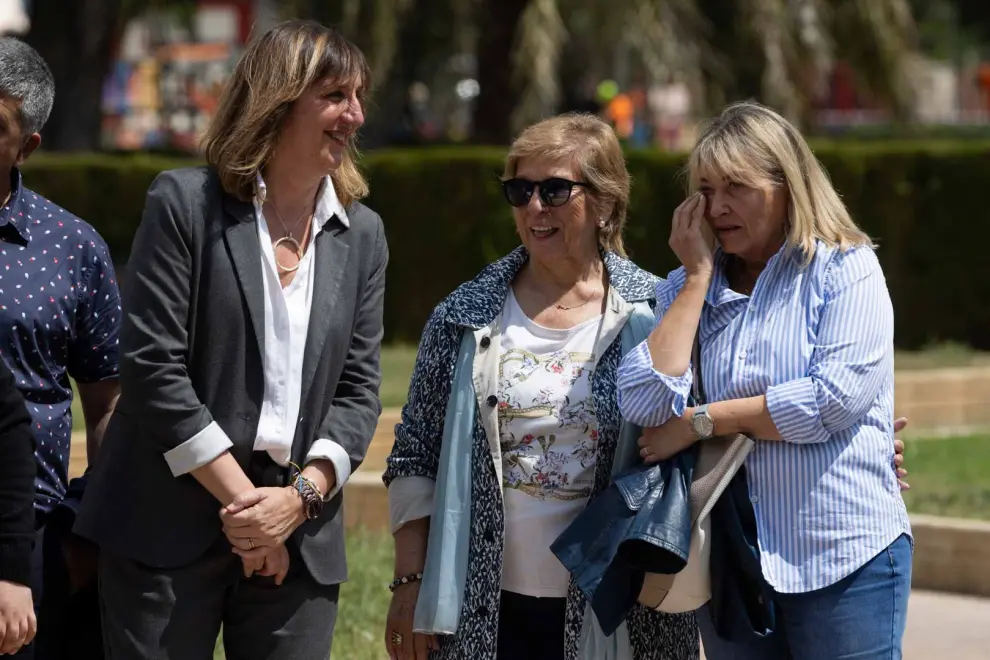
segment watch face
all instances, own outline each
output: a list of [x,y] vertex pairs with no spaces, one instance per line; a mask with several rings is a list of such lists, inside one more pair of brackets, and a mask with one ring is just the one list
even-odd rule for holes
[[714,427],[713,420],[707,415],[703,414],[701,415],[696,415],[692,420],[692,424],[696,433],[702,437],[707,437],[712,434]]

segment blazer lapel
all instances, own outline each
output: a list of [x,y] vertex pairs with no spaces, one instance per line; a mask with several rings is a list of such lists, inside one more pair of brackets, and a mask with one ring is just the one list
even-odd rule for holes
[[330,219],[324,230],[317,234],[314,243],[316,260],[314,278],[314,286],[310,318],[304,352],[301,395],[301,405],[305,405],[315,376],[330,327],[334,309],[337,305],[340,286],[348,265],[349,246],[337,236],[344,228]]
[[253,205],[224,195],[224,209],[234,221],[226,229],[225,238],[258,344],[259,355],[264,356],[264,287],[262,273],[261,251],[254,209]]

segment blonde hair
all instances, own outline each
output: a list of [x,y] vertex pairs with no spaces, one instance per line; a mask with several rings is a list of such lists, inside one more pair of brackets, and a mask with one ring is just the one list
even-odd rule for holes
[[577,160],[583,181],[589,185],[600,207],[595,211],[610,210],[604,226],[599,229],[598,239],[601,248],[624,257],[625,253],[622,234],[625,226],[629,203],[630,179],[621,147],[613,129],[597,116],[583,113],[568,113],[543,120],[525,129],[512,143],[504,168],[504,178],[515,177],[519,162],[526,158],[543,158],[563,161],[573,158]]
[[704,175],[727,178],[749,186],[784,186],[788,193],[787,244],[802,253],[807,263],[815,254],[816,240],[843,250],[862,245],[873,246],[873,241],[854,222],[823,168],[798,130],[778,113],[756,102],[740,102],[729,105],[703,128],[688,161],[689,186],[692,192],[698,189],[700,178]]
[[[325,78],[357,83],[362,91],[371,81],[370,69],[362,52],[335,30],[311,21],[287,21],[273,27],[249,44],[224,87],[216,112],[201,142],[201,148],[208,163],[217,168],[224,190],[245,201],[250,201],[254,194],[256,174],[267,164],[278,141],[282,127],[294,103],[313,85]],[[330,174],[336,194],[345,206],[367,195],[370,189],[355,163],[356,154],[351,147],[338,168]]]

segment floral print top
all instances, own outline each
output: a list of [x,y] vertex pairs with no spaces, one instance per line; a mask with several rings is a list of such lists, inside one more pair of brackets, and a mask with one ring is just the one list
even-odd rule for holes
[[535,597],[566,597],[570,576],[550,550],[551,543],[584,508],[594,489],[599,432],[590,383],[595,363],[594,349],[603,317],[599,316],[569,329],[549,329],[528,319],[511,293],[507,297],[499,363],[498,414],[506,522],[505,555],[502,577],[502,589]]

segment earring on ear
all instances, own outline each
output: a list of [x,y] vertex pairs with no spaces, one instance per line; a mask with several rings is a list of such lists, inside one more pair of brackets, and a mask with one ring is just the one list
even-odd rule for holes
[[604,218],[602,218],[601,220],[600,218],[598,225],[600,228],[604,228],[606,224],[606,222]]

